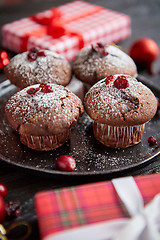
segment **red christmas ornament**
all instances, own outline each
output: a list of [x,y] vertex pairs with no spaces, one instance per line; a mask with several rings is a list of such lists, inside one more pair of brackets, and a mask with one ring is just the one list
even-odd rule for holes
[[141,38],[137,40],[131,45],[129,52],[130,57],[134,60],[138,67],[142,68],[146,68],[150,74],[153,74],[152,65],[153,62],[158,58],[159,54],[159,48],[157,44],[152,39],[148,38]]
[[5,203],[3,197],[0,196],[0,223],[2,223],[4,221],[6,213],[5,207]]
[[7,195],[7,191],[8,193],[7,187],[2,183],[0,183],[0,197],[1,195],[4,199]]
[[6,51],[2,50],[0,50],[0,70],[2,70],[9,62],[8,55]]

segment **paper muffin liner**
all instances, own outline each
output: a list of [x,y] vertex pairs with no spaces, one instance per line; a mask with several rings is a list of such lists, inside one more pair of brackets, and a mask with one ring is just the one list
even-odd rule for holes
[[132,126],[108,126],[110,125],[94,122],[93,125],[93,130],[95,138],[108,147],[115,148],[125,148],[138,144],[142,139],[145,124]]
[[22,134],[20,135],[20,139],[22,143],[30,148],[35,149],[33,150],[44,151],[49,151],[59,147],[65,143],[69,138],[70,132],[70,130],[68,130],[62,133],[50,136],[40,136],[26,135]]

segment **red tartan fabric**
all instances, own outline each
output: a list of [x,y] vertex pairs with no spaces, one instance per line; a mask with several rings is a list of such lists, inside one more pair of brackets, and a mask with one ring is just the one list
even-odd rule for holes
[[[116,193],[112,184],[110,181],[105,181],[101,182],[82,185],[78,186],[59,189],[37,193],[35,197],[35,204],[39,226],[40,234],[42,240],[49,235],[57,232],[76,227],[88,224],[109,220],[129,217]],[[135,177],[135,180],[144,200],[144,203],[147,204],[154,196],[160,192],[160,174],[155,174],[149,175]]]
[[114,42],[115,43],[119,42],[129,37],[131,32],[130,25],[130,17],[124,14],[120,13],[89,3],[82,1],[73,1],[55,8],[50,9],[26,18],[6,24],[2,26],[2,46],[16,52],[22,52],[33,47],[38,47],[55,51],[61,54],[70,61],[73,60],[78,51],[83,47],[95,42],[101,41],[108,43]]

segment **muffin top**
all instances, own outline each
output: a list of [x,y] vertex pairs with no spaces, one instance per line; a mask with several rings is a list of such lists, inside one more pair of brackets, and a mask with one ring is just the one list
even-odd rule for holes
[[19,54],[12,58],[7,66],[6,66],[4,70],[6,75],[9,80],[19,88],[22,89],[28,86],[39,83],[43,82],[60,84],[65,86],[70,82],[71,78],[71,67],[67,60],[66,60],[60,55],[48,50],[39,50],[38,48],[34,48],[29,51],[22,53]]
[[116,74],[118,75],[111,75],[93,85],[87,93],[84,100],[86,111],[91,118],[95,121],[101,123],[113,126],[130,126],[139,125],[144,123],[150,120],[155,114],[157,110],[157,102],[155,97],[151,90],[144,85],[140,82],[128,75]]
[[73,63],[73,69],[75,74],[77,78],[84,82],[88,83],[92,85],[98,81],[112,74],[127,74],[134,77],[137,75],[137,69],[135,64],[133,60],[125,53],[119,49],[119,48],[112,45],[105,45],[101,43],[97,43],[97,44],[84,48],[78,53]]
[[40,135],[42,136],[55,134],[60,133],[70,128],[76,124],[80,117],[83,113],[83,108],[81,100],[73,93],[69,90],[61,85],[53,84],[48,84],[43,83],[28,87],[18,92],[11,97],[8,101],[5,108],[6,115],[9,122],[13,128],[17,130],[22,134]]

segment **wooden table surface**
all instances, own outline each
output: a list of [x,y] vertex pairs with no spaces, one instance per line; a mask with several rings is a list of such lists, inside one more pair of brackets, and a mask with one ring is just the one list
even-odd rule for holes
[[[75,185],[108,179],[105,175],[90,178],[88,177],[73,178],[55,177],[44,176],[28,170],[25,170],[0,161],[0,182],[2,182],[8,187],[8,193],[6,201],[11,201],[20,200],[22,209],[21,215],[15,221],[25,220],[32,225],[32,235],[27,239],[34,240],[39,239],[37,220],[34,207],[34,196],[37,191],[53,189],[58,187]],[[160,26],[159,24],[160,0],[121,0],[117,1],[103,0],[95,0],[93,1],[88,1],[114,10],[128,14],[131,18],[132,24],[132,33],[131,37],[119,44],[124,48],[128,49],[131,43],[136,39],[142,37],[149,37],[156,41],[160,48]],[[51,7],[63,4],[70,1],[61,0],[57,1],[53,0],[28,0],[21,3],[0,6],[0,25],[13,21],[50,8]],[[128,174],[135,175],[151,173],[160,167],[160,156],[157,156],[152,163],[145,166],[142,166],[135,170],[133,170]],[[160,80],[160,76],[149,76],[146,72],[142,72],[155,86],[159,87]],[[154,69],[157,71],[160,66],[160,59],[154,64]],[[6,79],[5,78],[4,74],[0,72],[0,82]],[[9,225],[10,221],[5,221],[5,226]]]

